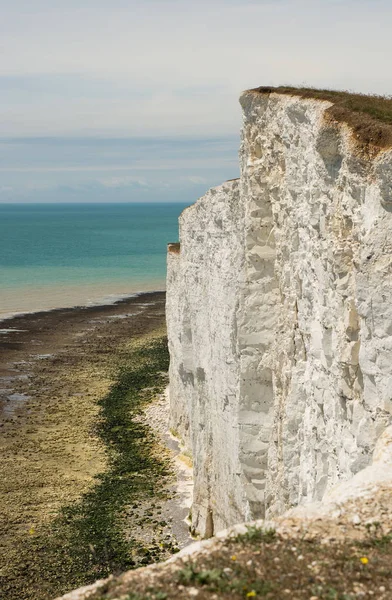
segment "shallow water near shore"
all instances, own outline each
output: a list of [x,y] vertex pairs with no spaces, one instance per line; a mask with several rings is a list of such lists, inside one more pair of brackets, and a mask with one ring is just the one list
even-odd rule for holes
[[[186,522],[174,524],[174,516],[187,515],[181,498],[176,496],[178,473],[171,453],[144,418],[144,411],[166,388],[167,353],[164,322],[164,293],[152,293],[128,299],[111,306],[52,311],[17,317],[7,322],[4,335],[0,336],[0,420],[2,461],[0,468],[2,522],[0,526],[0,597],[28,600],[49,599],[114,572],[163,559],[189,540]],[[157,412],[164,416],[165,406]]]
[[65,307],[99,305],[112,302],[137,292],[165,290],[166,258],[166,244],[177,239],[178,217],[185,205],[172,203],[136,204],[86,204],[70,205],[60,204],[0,205],[0,318],[14,314]]

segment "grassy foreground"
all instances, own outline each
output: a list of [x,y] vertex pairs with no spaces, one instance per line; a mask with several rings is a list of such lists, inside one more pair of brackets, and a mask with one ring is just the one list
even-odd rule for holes
[[88,600],[96,600],[178,600],[186,598],[196,598],[200,600],[238,600],[250,598],[277,600],[355,600],[359,598],[385,600],[392,598],[391,564],[392,550],[392,535],[382,535],[373,530],[366,539],[360,541],[350,540],[340,542],[329,540],[325,543],[319,539],[306,539],[302,536],[295,539],[279,535],[273,530],[249,527],[247,533],[217,543],[212,550],[177,562],[175,566],[167,565],[148,577],[146,573],[112,581]]
[[[58,515],[38,531],[31,529],[23,545],[18,548],[18,562],[1,577],[0,597],[15,600],[46,600],[110,574],[164,559],[176,549],[174,542],[164,535],[166,522],[159,522],[159,504],[171,495],[170,486],[171,469],[169,456],[142,417],[144,409],[167,385],[168,353],[164,331],[160,329],[139,338],[131,344],[126,345],[111,358],[110,365],[114,380],[107,394],[98,401],[100,409],[94,433],[104,445],[107,457],[107,466],[103,473],[96,475],[90,488],[79,500],[63,507]],[[139,535],[134,535],[136,507],[137,512]],[[149,536],[143,535],[144,528],[154,532]]]

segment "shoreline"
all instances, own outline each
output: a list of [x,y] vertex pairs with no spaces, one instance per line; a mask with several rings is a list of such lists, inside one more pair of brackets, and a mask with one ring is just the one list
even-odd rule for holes
[[31,315],[38,315],[55,312],[56,311],[68,311],[95,308],[102,308],[108,306],[112,306],[122,302],[126,302],[127,300],[147,294],[166,293],[165,289],[153,289],[149,290],[139,290],[126,293],[119,293],[111,294],[98,298],[95,300],[89,300],[69,306],[56,306],[45,308],[35,308],[31,310],[3,313],[0,312],[0,332],[1,330],[1,323],[11,320],[18,317],[27,317]]
[[[186,543],[186,523],[182,525],[185,538],[180,541],[174,523],[186,510],[177,492],[180,475],[175,464],[175,454],[165,446],[149,411],[155,411],[155,416],[161,423],[167,415],[167,407],[160,403],[160,395],[166,386],[167,351],[165,343],[165,292],[143,292],[109,305],[57,309],[15,316],[7,321],[7,332],[0,336],[0,420],[2,461],[0,465],[1,507],[4,522],[0,527],[0,548],[1,560],[0,587],[8,596],[28,600],[35,598],[49,599],[113,571],[161,560]],[[143,484],[143,469],[138,476],[138,463],[146,465],[151,473]],[[124,470],[133,475],[129,481],[118,475]],[[117,394],[123,405],[120,412],[113,394]],[[91,536],[95,539],[93,552],[88,551]],[[131,419],[128,409],[137,417]]]

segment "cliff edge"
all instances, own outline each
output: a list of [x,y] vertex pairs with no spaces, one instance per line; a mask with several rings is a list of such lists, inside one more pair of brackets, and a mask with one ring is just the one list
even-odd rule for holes
[[[392,101],[319,90],[257,88],[241,95],[244,120],[240,153],[241,177],[212,189],[180,216],[180,243],[168,244],[167,317],[170,357],[171,429],[193,456],[195,485],[191,518],[193,531],[202,537],[219,536],[193,544],[165,563],[138,569],[68,594],[63,600],[170,600],[196,597],[201,600],[262,597],[302,600],[350,600],[357,598],[391,599],[392,489],[392,159]],[[246,521],[253,524],[225,528]]]
[[279,515],[291,507],[322,500],[334,486],[369,466],[377,440],[391,422],[392,404],[392,163],[390,115],[392,100],[310,90],[258,88],[242,94],[243,126],[240,152],[241,178],[213,189],[180,216],[180,246],[168,254],[167,318],[171,359],[170,386],[172,429],[177,432],[193,455],[195,482],[192,527],[205,538],[234,523]]

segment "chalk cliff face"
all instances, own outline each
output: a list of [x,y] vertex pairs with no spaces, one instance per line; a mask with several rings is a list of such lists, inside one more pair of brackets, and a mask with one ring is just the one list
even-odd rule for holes
[[252,92],[241,96],[244,118],[240,155],[241,178],[211,190],[180,217],[180,246],[170,245],[168,255],[167,316],[171,359],[170,374],[171,424],[193,455],[195,484],[192,518],[194,529],[206,536],[234,523],[282,513],[289,507],[322,499],[339,480],[348,480],[370,464],[376,441],[391,422],[392,406],[392,152],[387,149],[367,154],[348,126],[329,117],[330,102],[273,93]]

